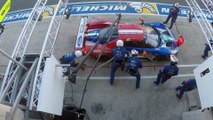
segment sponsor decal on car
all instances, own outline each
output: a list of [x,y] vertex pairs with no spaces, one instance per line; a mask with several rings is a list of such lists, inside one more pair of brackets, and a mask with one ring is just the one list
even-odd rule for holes
[[83,40],[82,36],[79,36],[77,39],[77,46],[81,46],[82,42],[83,44]]
[[81,49],[83,45],[84,32],[86,28],[87,21],[88,17],[82,17],[80,21],[80,24],[77,37],[76,42],[75,48],[77,49]]
[[143,34],[143,31],[141,30],[135,30],[127,29],[125,30],[118,30],[119,34]]

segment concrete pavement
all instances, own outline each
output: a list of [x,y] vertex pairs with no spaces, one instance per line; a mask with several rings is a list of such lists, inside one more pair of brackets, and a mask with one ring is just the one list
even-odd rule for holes
[[[184,95],[182,99],[178,100],[175,95],[175,87],[180,84],[184,80],[190,77],[186,77],[182,78],[174,78],[162,85],[156,87],[153,83],[154,79],[141,79],[141,88],[135,91],[135,77],[128,80],[116,79],[114,85],[110,86],[108,79],[102,80],[95,80],[91,79],[88,84],[84,101],[82,107],[87,109],[88,114],[91,120],[181,120],[182,113],[188,111],[188,105],[186,96]],[[186,19],[180,18],[177,22],[178,29],[185,38],[185,42],[183,46],[182,45],[178,54],[179,64],[199,64],[203,62],[200,56],[204,48],[205,39],[196,21],[189,24]],[[58,60],[63,54],[64,54],[73,50],[79,24],[80,16],[73,16],[68,20],[64,20],[60,29],[58,38],[55,45],[54,54]],[[0,38],[1,43],[0,46],[3,50],[11,54],[20,33],[25,23],[19,22],[15,23],[7,24],[5,31]],[[44,40],[49,23],[49,19],[45,19],[40,22],[38,22],[28,47],[27,53],[39,53]],[[86,81],[78,79],[76,85],[66,84],[65,97],[65,104],[72,104],[79,106],[83,90]],[[146,21],[165,21],[165,17],[150,16],[138,15],[140,16],[123,15],[122,20],[124,22],[139,22],[138,17],[144,17]],[[158,75],[157,74],[160,67],[144,67],[141,71],[142,76]],[[110,73],[110,64],[107,64],[105,67],[100,69],[93,74],[93,77],[99,76],[100,77],[108,77]],[[180,68],[180,74],[192,74],[193,68]],[[4,66],[8,63],[8,59],[0,55],[1,60],[0,62],[0,66]],[[145,66],[158,64],[163,65],[168,62],[144,62]],[[78,76],[85,76],[92,68],[88,68],[84,71],[79,71]],[[106,18],[105,15],[98,15],[94,16],[90,16],[89,19],[99,19]],[[116,76],[129,76],[128,73],[122,72],[118,69]],[[93,59],[89,59],[86,64],[91,67],[94,62]],[[113,20],[117,18],[113,15],[107,15],[107,18]],[[1,72],[5,72],[5,67],[0,67]],[[172,29],[176,34],[175,25]]]

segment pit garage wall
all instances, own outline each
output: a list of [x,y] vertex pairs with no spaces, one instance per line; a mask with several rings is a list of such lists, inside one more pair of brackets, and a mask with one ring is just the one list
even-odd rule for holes
[[57,115],[61,115],[62,113],[63,103],[65,84],[65,79],[63,79],[62,75],[62,68],[60,67],[56,67],[57,64],[59,64],[55,57],[54,56],[50,56],[52,57],[46,59],[45,64],[44,71],[42,76],[42,80],[43,79],[41,84],[39,97],[38,100],[37,110],[40,111],[49,113]]
[[197,68],[195,68],[193,72],[194,72],[194,75],[196,80],[199,96],[201,103],[201,105],[202,109],[209,108],[213,106],[213,95],[212,93],[213,89],[212,84],[213,86],[213,56],[211,56],[211,57],[207,59],[204,63],[200,64]]
[[[153,3],[145,2],[128,2],[126,1],[122,2],[116,1],[114,2],[104,1],[102,2],[84,2],[72,3],[68,4],[68,8],[69,6],[72,10],[72,14],[75,15],[94,14],[103,14],[101,13],[108,14],[122,13],[125,14],[136,14],[155,15],[167,15],[169,14],[169,10],[172,5],[172,4]],[[9,12],[4,19],[3,22],[4,23],[19,21],[26,20],[28,17],[32,9],[25,9],[19,11]],[[49,17],[53,15],[56,5],[48,5],[50,6],[46,6],[45,10],[43,12],[43,16],[45,17]],[[181,12],[179,16],[184,17],[186,17],[186,10],[190,10],[189,7],[185,6],[180,6]],[[209,20],[213,20],[213,16],[210,15],[207,11],[208,10],[203,10]]]

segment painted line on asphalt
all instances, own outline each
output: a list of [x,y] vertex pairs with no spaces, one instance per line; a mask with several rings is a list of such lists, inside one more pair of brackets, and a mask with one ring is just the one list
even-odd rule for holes
[[[89,78],[92,80],[109,80],[110,78],[110,76],[93,76]],[[115,79],[124,80],[133,80],[134,79],[135,81],[135,77],[131,76],[115,76]],[[181,74],[177,76],[174,76],[174,78],[181,78],[188,77],[192,77],[195,75],[193,74]],[[146,79],[156,79],[157,77],[157,75],[152,75],[154,76],[141,76],[141,80]],[[86,77],[77,76],[77,79],[80,80],[85,80],[88,78]]]
[[184,65],[178,65],[179,68],[183,67],[181,68],[190,67],[196,67],[200,65],[201,64],[188,64]]

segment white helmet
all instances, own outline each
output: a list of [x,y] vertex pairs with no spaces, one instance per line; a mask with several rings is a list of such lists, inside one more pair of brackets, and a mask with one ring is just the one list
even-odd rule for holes
[[175,55],[170,55],[170,60],[172,64],[177,64],[179,60],[177,59]]
[[118,47],[123,47],[124,44],[122,40],[117,40],[116,45]]
[[131,54],[134,56],[138,55],[138,51],[134,49],[132,51],[131,49]]
[[179,7],[181,5],[179,3],[175,3],[175,7]]
[[81,57],[83,53],[81,52],[83,51],[78,50],[76,51],[75,52],[75,56],[77,57]]

